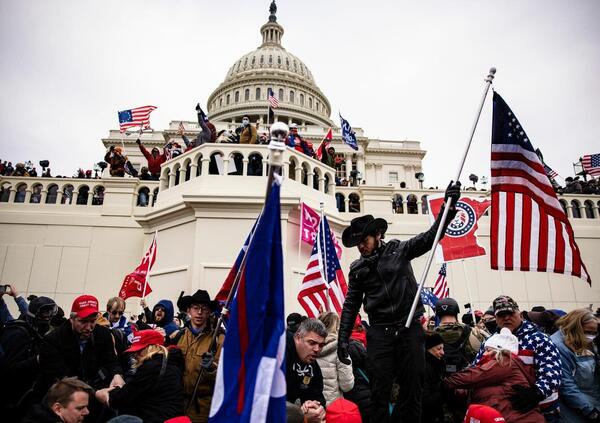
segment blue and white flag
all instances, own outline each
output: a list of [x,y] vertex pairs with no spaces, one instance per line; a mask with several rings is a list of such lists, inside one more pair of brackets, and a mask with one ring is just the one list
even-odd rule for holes
[[438,297],[432,292],[431,288],[426,288],[424,287],[421,292],[421,301],[423,305],[427,305],[433,309],[435,312],[435,306],[438,300]]
[[280,183],[274,182],[248,249],[246,262],[235,299],[232,303],[229,324],[221,354],[209,418],[209,423],[226,422],[259,422],[286,423],[286,410],[285,349],[286,345],[284,307],[283,267],[280,214]]
[[355,150],[358,150],[358,146],[356,137],[355,133],[352,129],[348,121],[343,118],[340,113],[341,128],[342,130],[342,137],[343,141]]

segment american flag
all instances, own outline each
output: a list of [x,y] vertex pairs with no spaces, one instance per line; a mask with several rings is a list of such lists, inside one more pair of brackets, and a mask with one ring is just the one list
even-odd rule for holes
[[298,296],[298,300],[310,318],[314,318],[325,311],[335,311],[340,315],[347,290],[347,285],[336,252],[331,236],[323,237],[323,233],[331,234],[327,218],[323,216],[315,241],[304,278]]
[[144,106],[142,107],[134,108],[129,110],[119,111],[118,116],[120,127],[120,132],[125,132],[125,130],[131,127],[141,127],[142,129],[146,129],[150,127],[150,113],[157,108],[154,106]]
[[438,273],[438,275],[433,288],[433,293],[437,299],[447,298],[449,295],[449,290],[447,282],[447,267],[446,263],[443,263]]
[[594,154],[588,155],[583,156],[582,161],[582,165],[585,171],[590,175],[595,177],[600,176],[600,154]]
[[581,259],[579,249],[575,242],[572,227],[560,204],[545,172],[543,165],[519,122],[499,94],[494,93],[491,166],[492,187],[491,238],[491,265],[492,269],[549,272],[568,274],[587,280],[591,285],[591,279]]
[[277,96],[276,98],[273,91],[270,87],[268,90],[268,99],[271,108],[278,108],[279,106],[279,102],[277,98]]
[[556,172],[547,165],[545,163],[543,164],[544,170],[545,172],[548,177],[553,179],[560,175]]

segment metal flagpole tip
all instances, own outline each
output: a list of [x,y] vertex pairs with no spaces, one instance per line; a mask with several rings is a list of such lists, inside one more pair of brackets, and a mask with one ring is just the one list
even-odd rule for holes
[[497,70],[495,67],[491,67],[487,76],[485,80],[485,82],[489,82],[491,83],[495,76],[495,74]]
[[288,134],[289,130],[288,126],[282,122],[275,122],[270,126],[271,139],[269,143],[269,149],[274,150],[285,151],[285,140]]

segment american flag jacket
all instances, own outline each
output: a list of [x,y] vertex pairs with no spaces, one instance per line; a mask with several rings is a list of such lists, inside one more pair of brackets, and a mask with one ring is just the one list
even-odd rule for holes
[[[542,333],[533,323],[524,320],[521,325],[514,334],[519,340],[519,349],[518,356],[527,366],[534,366],[536,378],[536,386],[546,398],[540,402],[540,407],[544,413],[558,408],[558,391],[561,381],[561,361],[558,349],[546,334]],[[473,364],[476,365],[480,360],[485,350],[483,342]]]

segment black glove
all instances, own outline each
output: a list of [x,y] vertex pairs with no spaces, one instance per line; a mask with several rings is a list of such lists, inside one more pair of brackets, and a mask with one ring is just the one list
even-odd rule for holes
[[511,403],[513,408],[517,411],[524,413],[528,412],[535,408],[544,397],[537,387],[531,387],[531,388],[518,385],[514,385],[512,386],[514,393],[510,398]]
[[593,411],[586,416],[588,422],[600,422],[600,412],[598,409],[594,409]]
[[136,142],[139,146],[141,144],[141,140],[138,138],[137,140],[136,138]]
[[202,357],[200,365],[207,370],[211,370],[212,365],[214,361],[214,354],[211,352],[206,352],[202,354]]
[[348,351],[348,342],[344,341],[338,341],[338,343],[337,354],[339,359],[343,364],[350,365],[351,363],[350,357]]
[[451,206],[455,206],[459,199],[460,199],[461,193],[460,186],[461,188],[461,184],[458,180],[454,185],[452,180],[451,181],[448,186],[445,192],[444,201],[445,199],[446,204],[449,204],[448,200],[450,199],[451,201]]

